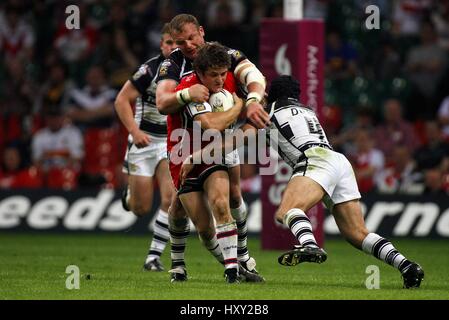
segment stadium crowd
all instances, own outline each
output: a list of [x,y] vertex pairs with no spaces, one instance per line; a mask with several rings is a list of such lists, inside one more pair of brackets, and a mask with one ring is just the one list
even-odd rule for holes
[[[116,94],[140,63],[159,53],[160,32],[162,25],[179,13],[193,13],[205,27],[206,38],[243,51],[251,61],[258,62],[258,36],[260,20],[265,17],[282,17],[282,0],[190,0],[117,0],[55,1],[7,0],[0,3],[0,188],[59,188],[70,190],[79,187],[123,187],[126,183],[121,167],[128,133],[119,123],[113,104]],[[322,122],[334,148],[346,154],[353,164],[361,192],[375,191],[386,193],[419,194],[449,194],[449,0],[375,0],[367,1],[305,0],[305,18],[324,18],[326,26],[325,104]],[[260,192],[260,177],[255,166],[242,165],[242,191]],[[365,30],[364,23],[366,18],[365,7],[373,3],[380,8],[381,21],[379,30]],[[79,5],[81,24],[79,30],[66,28],[66,7],[73,4]]]

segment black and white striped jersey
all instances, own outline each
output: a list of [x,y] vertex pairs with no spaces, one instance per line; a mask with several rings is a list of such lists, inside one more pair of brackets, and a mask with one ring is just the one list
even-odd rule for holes
[[[267,111],[270,115],[271,123],[269,130],[271,134],[270,144],[289,165],[293,168],[300,162],[305,159],[304,153],[310,146],[320,146],[332,149],[317,117],[314,111],[306,106],[301,104],[296,99],[280,99],[267,106]],[[273,130],[278,130],[277,140],[272,138]]]
[[164,56],[161,54],[150,59],[140,66],[130,79],[131,82],[139,92],[141,95],[136,99],[135,120],[141,130],[156,138],[166,138],[167,134],[166,120],[167,116],[159,113],[156,106],[156,77],[161,64],[165,60]]

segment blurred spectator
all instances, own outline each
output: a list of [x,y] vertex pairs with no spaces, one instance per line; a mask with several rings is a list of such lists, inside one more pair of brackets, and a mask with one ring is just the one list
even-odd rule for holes
[[438,42],[439,46],[446,50],[448,53],[449,49],[449,0],[441,0],[438,1],[436,10],[434,10],[431,16],[431,19],[435,27],[438,37]]
[[54,48],[59,56],[68,67],[69,75],[73,78],[76,83],[81,83],[83,78],[90,63],[91,56],[98,42],[98,31],[88,23],[87,19],[88,15],[86,11],[86,3],[80,2],[76,5],[80,8],[80,29],[68,29],[65,24],[65,19],[63,19],[56,32],[53,43]]
[[446,71],[448,60],[447,53],[442,48],[438,46],[435,30],[431,23],[424,23],[421,29],[421,44],[411,49],[407,55],[406,68],[411,83],[415,86],[416,90],[413,90],[412,94],[410,107],[414,115],[418,119],[422,119],[423,117],[430,118],[434,116],[436,107],[434,104],[434,97],[439,84],[442,77]]
[[110,82],[113,87],[120,87],[127,80],[129,75],[137,66],[138,62],[137,58],[131,50],[126,35],[122,29],[107,27],[103,28],[99,34],[99,42],[92,56],[92,63],[95,65],[102,65],[110,76]]
[[401,59],[400,55],[396,50],[393,41],[389,36],[385,36],[380,43],[380,49],[377,53],[373,59],[374,65],[374,72],[376,76],[376,79],[384,80],[385,79],[390,79],[399,76],[401,73]]
[[32,108],[33,103],[35,99],[36,85],[30,75],[26,72],[24,63],[18,58],[11,58],[6,65],[6,73],[7,81],[3,82],[3,87],[0,91],[0,113],[28,114]]
[[424,145],[417,149],[414,155],[419,170],[423,170],[432,168],[443,165],[443,161],[449,161],[449,143],[443,140],[442,133],[439,126],[437,122],[433,121],[429,121],[425,123],[425,128],[426,142]]
[[247,19],[250,24],[255,26],[259,26],[261,22],[262,19],[267,16],[268,5],[266,0],[251,0],[249,5],[246,7],[251,9],[247,11]]
[[395,35],[402,36],[411,36],[418,35],[421,28],[421,22],[423,18],[432,5],[433,0],[396,0],[393,9],[393,24],[392,31]]
[[5,6],[4,16],[0,14],[0,51],[4,55],[4,59],[7,60],[14,58],[18,59],[22,59],[25,61],[30,61],[33,54],[33,48],[35,40],[33,30],[29,24],[25,21],[21,15],[20,8],[16,7],[10,3]]
[[392,162],[390,166],[385,167],[379,175],[377,183],[378,192],[391,194],[396,193],[414,195],[421,194],[424,188],[422,180],[423,180],[422,173],[417,171],[415,162],[413,160],[409,148],[404,145],[395,145],[392,151]]
[[354,47],[353,47],[348,43],[341,39],[340,33],[332,29],[326,36],[326,48],[325,59],[326,63],[325,68],[325,74],[327,78],[335,80],[336,79],[345,79],[354,77],[357,72],[357,53]]
[[54,40],[54,46],[58,51],[61,58],[67,63],[72,63],[87,59],[94,48],[96,44],[98,36],[96,29],[87,23],[86,18],[87,16],[85,4],[79,3],[78,6],[80,10],[80,29],[68,29],[65,24],[65,20],[62,22],[57,31]]
[[359,129],[369,129],[374,127],[374,116],[373,112],[370,108],[364,107],[360,107],[357,111],[356,117],[354,122],[344,127],[339,134],[335,135],[329,135],[328,137],[334,149],[349,155],[351,152],[355,152],[353,143],[355,139],[355,136]]
[[42,178],[38,170],[34,167],[24,167],[22,161],[19,149],[12,145],[5,148],[2,155],[0,171],[0,189],[19,188],[37,188],[42,187],[43,183]]
[[43,106],[47,106],[49,105],[54,106],[62,108],[68,104],[70,91],[74,88],[74,84],[68,76],[65,66],[60,63],[56,64],[52,65],[48,71],[48,77],[46,81],[42,84],[41,88],[37,98],[36,98],[34,111],[40,113],[38,112],[42,111]]
[[79,171],[81,161],[84,155],[83,141],[83,137],[79,129],[69,124],[65,124],[65,118],[60,108],[53,106],[49,106],[45,111],[45,117],[46,127],[38,131],[34,136],[32,142],[32,153],[33,163],[44,172],[48,172],[52,168],[72,168]]
[[[160,31],[163,27],[165,23],[169,23],[176,14],[175,8],[172,3],[172,1],[160,1],[157,10],[158,17],[148,28],[146,32],[146,40],[147,44],[146,53],[146,57],[150,57],[158,55],[160,52]],[[204,10],[204,8],[201,9]]]
[[375,183],[378,179],[379,174],[383,170],[385,162],[383,153],[374,147],[374,141],[372,135],[371,129],[361,128],[355,132],[355,153],[348,155],[353,165],[359,188],[361,192],[369,192],[375,188]]
[[214,8],[216,8],[214,22],[207,27],[206,34],[207,38],[221,43],[226,46],[233,48],[237,48],[248,54],[248,52],[246,49],[246,42],[248,42],[248,38],[242,37],[242,28],[235,20],[232,9],[231,4],[224,1],[219,1],[214,3]]
[[449,96],[447,96],[442,102],[438,110],[438,120],[439,122],[442,126],[443,136],[445,140],[449,141]]
[[384,104],[384,122],[377,127],[375,134],[376,145],[384,154],[388,166],[394,151],[395,147],[401,145],[407,148],[413,153],[417,146],[417,140],[415,136],[414,129],[412,125],[408,121],[404,120],[402,112],[402,106],[400,101],[396,99],[389,99]]
[[243,23],[245,16],[246,9],[244,3],[240,0],[213,0],[208,2],[208,6],[206,10],[207,24],[208,29],[218,25],[223,24],[222,19],[224,18],[228,19],[227,15],[222,15],[221,12],[225,7],[229,12],[229,23],[234,25]]
[[425,187],[423,191],[423,195],[434,195],[449,196],[448,190],[444,183],[444,176],[441,168],[437,167],[433,167],[425,170],[424,175],[424,179]]
[[83,129],[89,127],[110,127],[115,120],[115,116],[113,104],[116,95],[116,91],[110,88],[107,84],[104,72],[101,66],[93,66],[88,71],[86,78],[86,87],[72,90],[70,96],[68,116],[76,125]]

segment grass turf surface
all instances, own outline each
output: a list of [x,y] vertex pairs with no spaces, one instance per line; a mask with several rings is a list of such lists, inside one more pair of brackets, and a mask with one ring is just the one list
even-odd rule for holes
[[[325,246],[329,259],[321,265],[306,263],[291,268],[278,265],[277,258],[282,251],[262,251],[257,238],[249,238],[250,251],[257,261],[259,271],[266,279],[266,283],[231,285],[226,284],[223,277],[223,269],[201,245],[195,236],[189,237],[186,255],[189,279],[186,283],[170,283],[168,272],[143,272],[142,266],[148,247],[150,237],[123,235],[73,235],[0,233],[0,299],[138,299],[161,300],[252,300],[369,299],[393,300],[398,299],[449,299],[449,240],[418,240],[396,239],[393,245],[410,259],[420,263],[425,271],[425,278],[419,290],[402,290],[402,279],[398,271],[382,262],[355,249],[342,240],[327,240]],[[68,276],[65,272],[67,265],[78,265],[80,272],[80,290],[67,290],[65,284]],[[380,270],[380,290],[367,290],[364,284],[369,275],[365,271],[368,265],[377,265]],[[169,252],[167,247],[162,260],[168,271],[169,265]]]

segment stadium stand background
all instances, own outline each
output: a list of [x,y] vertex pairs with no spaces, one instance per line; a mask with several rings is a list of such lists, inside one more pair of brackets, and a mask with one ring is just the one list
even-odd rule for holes
[[[241,49],[253,61],[258,61],[258,37],[260,20],[265,17],[282,17],[282,1],[247,0],[183,1],[144,0],[138,1],[43,1],[9,0],[0,4],[0,183],[0,188],[53,188],[67,190],[86,188],[122,188],[127,181],[121,170],[127,135],[114,113],[113,102],[115,94],[139,64],[158,53],[160,27],[176,14],[188,12],[196,15],[206,31],[206,39],[219,41],[228,46]],[[305,18],[323,18],[326,23],[325,114],[323,121],[333,146],[348,155],[353,162],[362,192],[449,195],[449,79],[449,1],[414,0],[394,1],[359,1],[305,0]],[[76,156],[65,150],[49,150],[45,159],[47,166],[33,158],[33,142],[38,132],[47,126],[46,117],[59,114],[81,132],[83,142]],[[245,192],[260,192],[260,177],[255,166],[245,165],[242,169],[242,185]],[[363,26],[366,17],[365,8],[369,3],[380,7],[381,19],[380,30],[365,30]],[[65,25],[65,8],[73,3],[80,7],[81,30],[66,30]]]

